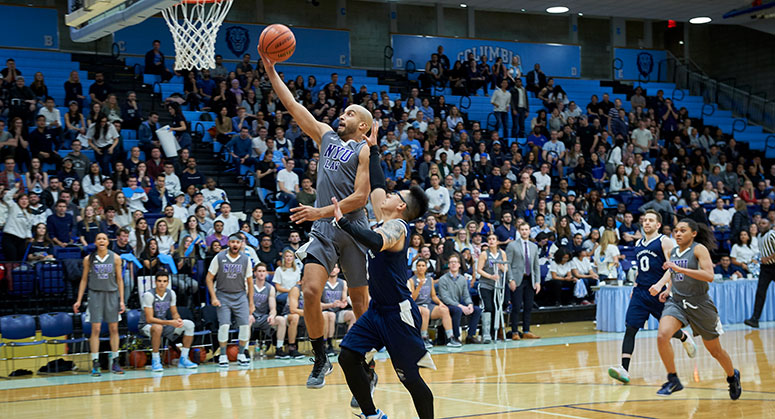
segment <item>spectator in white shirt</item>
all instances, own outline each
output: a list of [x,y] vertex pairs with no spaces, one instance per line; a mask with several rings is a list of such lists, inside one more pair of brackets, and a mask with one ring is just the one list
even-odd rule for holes
[[551,139],[542,146],[542,156],[543,160],[550,164],[555,164],[561,179],[563,176],[563,162],[565,157],[566,151],[564,143],[558,140],[558,131],[552,130],[550,134]]
[[568,104],[568,108],[563,111],[562,114],[563,119],[566,120],[570,117],[578,118],[581,114],[581,111],[573,100]]
[[734,209],[725,209],[724,206],[725,204],[723,199],[716,199],[716,208],[711,211],[708,218],[714,230],[728,230],[734,213]]
[[450,198],[448,189],[440,186],[440,177],[436,174],[432,174],[430,177],[431,187],[425,190],[425,192],[429,200],[428,208],[430,213],[436,216],[436,218],[446,220],[446,216],[449,210],[450,204]]
[[718,198],[718,194],[713,190],[713,186],[711,182],[707,181],[703,189],[700,194],[699,201],[702,204],[706,204],[713,203]]
[[733,238],[734,242],[730,252],[730,256],[733,264],[743,269],[744,271],[749,272],[748,264],[752,262],[755,256],[755,252],[751,246],[751,238],[750,233],[746,230],[742,230],[739,234],[737,238]]
[[638,128],[634,130],[631,135],[631,139],[633,140],[634,152],[640,154],[649,152],[649,146],[653,138],[651,131],[646,127],[646,123],[644,120],[640,120],[639,123]]
[[47,128],[52,129],[56,129],[61,128],[61,115],[59,109],[56,108],[54,99],[48,96],[45,101],[45,107],[41,108],[38,114],[43,115],[46,119],[46,124]]
[[288,159],[286,163],[286,167],[278,173],[277,177],[279,190],[284,193],[295,196],[299,191],[299,177],[293,170],[295,166],[295,161],[292,159]]
[[627,191],[632,192],[629,182],[628,176],[626,176],[625,169],[624,165],[618,165],[615,173],[611,177],[610,183],[609,192],[614,193],[619,193]]
[[221,214],[217,217],[216,217],[215,221],[222,221],[224,225],[222,232],[223,236],[229,236],[239,231],[239,221],[235,215],[231,215],[231,205],[227,202],[223,202],[220,207]]
[[423,113],[422,111],[418,111],[416,115],[416,119],[412,124],[413,127],[423,133],[427,131],[428,126],[428,122],[426,122],[423,118]]
[[127,206],[130,212],[140,211],[144,213],[147,211],[143,203],[148,201],[148,197],[144,189],[138,186],[137,177],[131,174],[127,182],[127,186],[122,189],[127,201]]
[[500,89],[495,90],[492,95],[490,101],[493,106],[493,110],[496,121],[496,125],[494,131],[497,132],[501,127],[503,130],[503,138],[508,137],[507,127],[508,123],[507,123],[509,112],[509,107],[511,100],[511,92],[508,90],[509,82],[506,78],[501,83]]
[[215,187],[216,185],[214,178],[207,178],[205,186],[207,187],[201,191],[202,195],[203,195],[205,204],[210,205],[212,209],[214,202],[221,201],[230,202],[224,190]]
[[536,188],[538,192],[545,191],[547,195],[547,197],[550,192],[551,182],[551,176],[548,174],[550,166],[546,163],[543,163],[540,168],[540,172],[534,172],[533,175],[535,182]]
[[180,178],[175,174],[173,162],[166,162],[164,165],[165,182],[165,186],[170,196],[175,196],[182,192]]

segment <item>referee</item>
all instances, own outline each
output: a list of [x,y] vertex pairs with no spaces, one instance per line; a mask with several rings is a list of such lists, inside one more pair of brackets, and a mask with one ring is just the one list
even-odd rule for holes
[[755,300],[754,309],[752,317],[743,322],[747,325],[754,328],[759,328],[759,320],[766,300],[766,296],[769,285],[775,278],[775,228],[771,228],[760,240],[759,246],[761,254],[761,271],[759,276]]

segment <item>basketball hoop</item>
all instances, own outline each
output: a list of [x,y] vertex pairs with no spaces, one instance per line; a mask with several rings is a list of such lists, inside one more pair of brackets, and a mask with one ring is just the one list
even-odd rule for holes
[[233,0],[184,0],[172,6],[161,12],[172,34],[176,53],[175,70],[207,69],[215,68],[215,43],[219,29],[230,9]]

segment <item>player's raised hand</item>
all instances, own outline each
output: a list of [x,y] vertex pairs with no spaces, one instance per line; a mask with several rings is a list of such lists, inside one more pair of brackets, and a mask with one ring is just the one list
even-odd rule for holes
[[275,62],[269,59],[265,54],[261,54],[261,58],[263,62],[265,70],[268,71],[274,71]]
[[334,208],[334,216],[336,221],[339,221],[343,216],[342,212],[339,206],[338,201],[335,197],[331,198]]
[[317,208],[310,206],[303,205],[299,205],[298,207],[290,209],[291,213],[290,219],[297,224],[309,221],[313,221],[317,220],[321,218],[319,212]]
[[372,130],[371,128],[370,136],[363,135],[363,139],[366,141],[368,146],[370,147],[376,145],[377,145],[378,137],[378,122],[374,121],[372,125]]

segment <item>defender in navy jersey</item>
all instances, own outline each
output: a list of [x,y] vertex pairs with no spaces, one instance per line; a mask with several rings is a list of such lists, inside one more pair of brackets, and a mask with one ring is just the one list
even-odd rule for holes
[[369,198],[369,149],[362,140],[372,128],[373,117],[367,109],[359,105],[349,105],[339,118],[336,132],[327,124],[317,121],[305,107],[296,101],[293,95],[275,70],[273,61],[262,57],[267,74],[278,97],[306,135],[312,138],[318,146],[321,160],[318,166],[317,197],[314,207],[301,205],[292,209],[291,221],[298,223],[314,221],[309,241],[295,253],[304,263],[303,290],[307,304],[303,310],[307,330],[315,357],[312,371],[307,382],[307,388],[322,388],[325,383],[325,376],[334,370],[325,352],[324,335],[324,322],[321,306],[321,298],[327,277],[337,262],[347,281],[354,314],[357,318],[366,311],[369,298],[366,279],[366,249],[349,235],[333,227],[331,221],[334,214],[331,200],[335,197],[348,220],[363,228],[368,228],[368,221],[363,210]]
[[[379,176],[378,170],[370,170],[373,190],[371,196],[374,212],[380,223],[375,231],[360,226],[343,217],[334,198],[336,222],[339,228],[351,235],[369,249],[368,270],[369,291],[372,298],[369,308],[357,321],[342,341],[339,361],[349,387],[362,411],[361,418],[388,418],[384,413],[376,409],[372,398],[369,378],[364,367],[366,353],[383,347],[387,349],[399,379],[412,396],[419,418],[428,419],[433,417],[433,395],[419,373],[420,366],[436,369],[420,335],[421,315],[406,284],[408,279],[406,251],[410,232],[407,222],[424,214],[428,205],[428,199],[423,190],[414,185],[409,191],[393,192],[387,195],[384,189],[384,176]],[[379,149],[374,144],[371,151],[378,161]]]
[[[642,225],[645,236],[637,242],[635,248],[638,273],[635,286],[633,288],[625,319],[625,334],[622,346],[622,364],[608,369],[609,376],[625,384],[630,383],[629,367],[635,343],[635,337],[638,331],[648,320],[650,315],[660,320],[665,301],[669,295],[669,286],[660,289],[658,296],[650,293],[650,288],[670,275],[663,267],[664,263],[669,260],[670,252],[675,245],[671,238],[658,233],[661,226],[661,217],[659,213],[653,210],[647,210],[643,217]],[[692,358],[696,355],[696,343],[680,329],[672,336],[681,340],[688,355]]]

